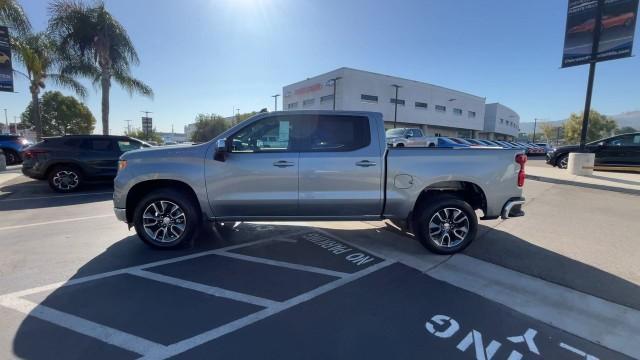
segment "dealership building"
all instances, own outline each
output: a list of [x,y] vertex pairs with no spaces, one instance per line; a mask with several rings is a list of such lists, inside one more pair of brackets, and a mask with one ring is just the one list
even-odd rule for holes
[[283,92],[283,110],[329,110],[333,109],[340,110],[382,112],[386,128],[399,127],[420,127],[429,136],[473,137],[484,139],[514,139],[519,131],[519,117],[516,112],[499,103],[486,104],[485,98],[467,93],[423,82],[343,67],[284,87]]

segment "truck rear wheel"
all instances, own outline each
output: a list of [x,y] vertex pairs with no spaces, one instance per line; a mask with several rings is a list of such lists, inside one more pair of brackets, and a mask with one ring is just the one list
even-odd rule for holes
[[430,198],[420,205],[415,217],[413,227],[416,236],[423,246],[432,252],[439,254],[453,254],[462,250],[470,244],[476,236],[478,223],[477,217],[474,210],[468,203],[453,195],[439,195]]
[[158,189],[145,196],[135,208],[133,220],[136,231],[140,239],[148,245],[156,248],[165,249],[177,248],[189,242],[196,233],[201,221],[201,217],[193,201],[187,194],[171,189]]

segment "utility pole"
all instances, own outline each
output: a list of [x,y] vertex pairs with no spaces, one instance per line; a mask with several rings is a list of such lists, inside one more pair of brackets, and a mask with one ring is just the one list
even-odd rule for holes
[[7,132],[11,132],[10,131],[8,120],[7,113],[7,109],[5,109],[7,108],[3,109],[5,114],[5,120],[6,124]]
[[17,134],[18,134],[17,123],[17,118],[20,116],[14,116],[14,133]]
[[536,132],[537,118],[534,118],[534,122],[533,137],[532,142],[535,143]]
[[336,108],[336,97],[338,80],[342,79],[342,77],[336,77],[328,80],[332,81],[333,87],[333,110],[337,109]]
[[271,96],[274,98],[274,111],[277,111],[277,99],[280,95],[281,94],[276,94]]
[[395,87],[395,97],[394,102],[395,106],[394,113],[394,123],[393,127],[396,128],[397,122],[397,115],[398,97],[398,89],[402,86],[395,84],[392,85],[392,87]]
[[127,135],[131,134],[131,127],[130,122],[131,124],[132,120],[124,120],[127,124]]

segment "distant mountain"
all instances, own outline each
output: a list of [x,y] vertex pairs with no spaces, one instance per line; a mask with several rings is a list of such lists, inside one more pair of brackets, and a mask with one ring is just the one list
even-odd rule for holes
[[[618,123],[618,128],[622,127],[629,126],[634,128],[640,131],[640,111],[629,111],[631,112],[626,112],[615,115],[608,115],[612,118]],[[533,132],[534,122],[524,122],[520,124],[520,132],[531,134]],[[536,132],[540,132],[540,125],[543,123],[549,123],[553,126],[559,126],[563,124],[566,120],[567,119],[562,120],[546,121],[542,121],[537,122],[537,128]]]

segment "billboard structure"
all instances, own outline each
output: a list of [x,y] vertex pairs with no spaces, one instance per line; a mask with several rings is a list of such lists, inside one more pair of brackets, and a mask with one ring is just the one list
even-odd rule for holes
[[638,6],[639,0],[568,0],[568,7],[562,67],[567,67],[585,64],[589,64],[589,73],[580,142],[580,152],[584,152],[586,140],[595,70],[597,62],[616,59],[631,56],[636,22],[638,13]]
[[638,0],[568,0],[568,7],[562,67],[567,67],[627,57],[631,56],[636,22],[638,14]]
[[142,117],[142,129],[146,136],[147,135],[151,133],[153,128],[152,123],[152,118],[150,117]]
[[9,92],[13,92],[14,90],[13,77],[12,60],[10,44],[10,39],[8,29],[6,26],[0,26],[0,91]]

